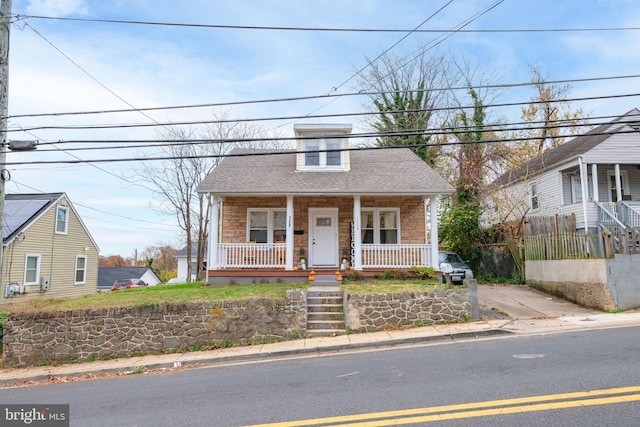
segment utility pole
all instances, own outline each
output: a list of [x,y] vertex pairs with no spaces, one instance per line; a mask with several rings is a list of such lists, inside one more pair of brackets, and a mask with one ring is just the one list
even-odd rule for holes
[[5,183],[6,175],[5,171],[7,143],[8,91],[10,31],[10,20],[12,5],[12,0],[0,0],[0,105],[0,285],[4,291],[3,251],[4,238],[4,212],[5,190]]

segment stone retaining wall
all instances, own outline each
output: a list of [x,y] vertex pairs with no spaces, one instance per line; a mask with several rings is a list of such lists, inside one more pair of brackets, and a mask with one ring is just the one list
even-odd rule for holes
[[179,304],[159,304],[146,307],[137,307],[81,310],[56,313],[41,313],[9,320],[4,323],[3,352],[4,367],[28,366],[49,363],[129,356],[142,353],[161,353],[220,345],[230,343],[236,345],[251,344],[263,341],[286,340],[303,335],[306,328],[306,291],[294,290],[287,292],[286,300],[256,299],[228,302],[214,302]]
[[425,292],[408,292],[360,295],[356,294],[349,295],[347,300],[345,317],[347,328],[355,332],[366,332],[380,330],[390,327],[409,326],[420,326],[432,323],[453,322],[463,321],[471,317],[471,304],[469,287],[449,290],[437,290]]
[[[146,307],[136,307],[82,310],[54,313],[39,313],[12,318],[4,323],[3,356],[4,367],[14,367],[131,356],[143,353],[151,354],[227,345],[244,345],[267,341],[295,339],[306,336],[306,290],[289,290],[285,300],[256,299],[228,302],[214,302],[179,304],[159,304]],[[419,326],[431,323],[464,321],[470,316],[471,306],[468,287],[449,290],[363,295],[346,295],[345,318],[348,330],[362,332],[407,326]]]

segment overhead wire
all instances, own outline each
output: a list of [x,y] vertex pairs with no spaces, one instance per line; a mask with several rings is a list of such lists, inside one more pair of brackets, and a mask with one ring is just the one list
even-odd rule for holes
[[[148,123],[73,125],[45,125],[26,127],[19,129],[7,129],[8,133],[13,132],[43,130],[84,130],[107,129],[143,128],[156,126],[171,127],[187,125],[256,122],[306,119],[352,117],[401,113],[413,113],[427,110],[421,109],[408,110],[356,112],[314,115],[304,115],[224,119],[185,121],[179,121]],[[640,96],[640,93],[606,95],[583,97],[560,98],[550,102],[554,103],[576,102],[634,97]],[[482,105],[486,108],[511,107],[515,106],[544,104],[551,101],[540,100],[530,100],[521,102],[515,102],[495,103]],[[464,106],[435,107],[428,110],[433,112],[452,111],[468,109],[472,109],[473,105]]]
[[[210,153],[189,155],[171,155],[155,157],[106,158],[87,160],[58,160],[5,162],[4,166],[29,165],[74,164],[91,162],[98,163],[143,162],[150,161],[184,160],[195,159],[258,156],[289,155],[299,153],[295,149],[275,150],[264,149],[258,151],[254,150],[249,153],[243,153],[235,154],[231,153],[215,154]],[[312,153],[329,152],[347,152],[409,148],[416,148],[442,146],[448,146],[515,142],[532,141],[538,141],[542,138],[538,136],[524,137],[520,137],[488,139],[477,141],[452,141],[445,144],[433,143],[406,144],[399,146],[392,146],[380,145],[351,148],[320,150],[313,150],[307,151]],[[423,135],[422,131],[405,131],[403,132],[388,132],[367,134],[370,137],[416,136]],[[614,132],[591,132],[590,136],[639,133],[636,129],[623,131],[618,129]],[[561,135],[547,135],[547,139],[567,138],[580,136],[580,134],[570,135],[563,134]],[[464,133],[459,131],[451,133],[459,134]],[[216,140],[211,140],[207,143],[212,143]]]
[[[422,135],[428,137],[456,134],[468,132],[480,132],[484,133],[493,132],[522,132],[540,130],[593,127],[612,123],[610,121],[596,122],[588,121],[584,118],[577,118],[573,119],[557,119],[550,125],[543,121],[500,123],[487,124],[480,126],[463,126],[417,129],[408,129],[401,131],[396,131],[393,135],[368,133],[358,134],[339,135],[338,138],[351,139],[376,138],[392,136],[406,136]],[[83,151],[128,149],[182,146],[186,144],[214,144],[237,143],[255,143],[265,141],[265,139],[249,138],[230,138],[226,139],[198,138],[196,139],[165,139],[161,140],[155,139],[125,140],[107,141],[111,143],[120,143],[128,145],[114,146],[84,147],[66,148],[65,151]],[[273,142],[294,142],[300,140],[329,139],[327,135],[320,136],[294,137],[284,137],[274,138]],[[67,144],[103,143],[106,141],[86,140],[69,140],[55,142],[39,143],[40,146]],[[598,120],[615,118],[619,116],[600,116],[596,117],[589,117],[589,120],[599,119]],[[50,152],[55,150],[40,150],[38,152]],[[145,144],[143,145],[133,145],[131,144]],[[626,122],[617,122],[623,124]],[[411,132],[406,135],[405,132]],[[535,126],[539,124],[543,126]]]
[[[208,108],[215,108],[231,106],[248,105],[267,103],[289,102],[338,97],[365,96],[373,96],[394,93],[389,91],[361,91],[359,92],[291,97],[274,98],[253,100],[180,105],[136,108],[130,109],[116,109],[58,112],[31,113],[8,115],[0,118],[14,119],[19,118],[56,117],[79,115],[92,115],[126,113],[145,111],[151,111]],[[548,80],[540,82],[525,82],[498,84],[475,85],[474,89],[501,89],[531,86],[536,84],[555,85],[563,84],[640,78],[640,74],[632,74],[628,75],[605,76],[581,78]],[[468,90],[469,86],[460,86],[458,87],[451,87],[420,89],[409,89],[405,92],[429,92],[455,90]]]
[[[251,30],[284,31],[319,32],[390,33],[405,33],[412,30],[407,29],[343,28],[318,27],[274,26],[209,24],[186,23],[151,21],[84,18],[77,18],[19,14],[15,14],[11,17],[16,21],[31,19],[63,21],[137,25],[199,28],[212,29]],[[587,32],[638,31],[640,27],[589,27],[585,28],[553,28],[493,29],[465,29],[461,30],[441,29],[418,29],[413,31],[417,33],[443,33],[452,32],[475,33],[534,33],[557,32]]]

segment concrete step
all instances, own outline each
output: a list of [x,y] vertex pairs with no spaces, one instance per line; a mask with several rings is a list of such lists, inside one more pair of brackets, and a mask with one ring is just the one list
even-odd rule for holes
[[345,331],[346,327],[344,320],[343,303],[343,298],[344,294],[334,276],[322,275],[320,278],[320,284],[324,280],[327,285],[318,284],[318,277],[313,283],[312,287],[307,290],[307,331],[312,331],[315,333],[329,333],[333,334]]
[[307,303],[307,313],[324,312],[343,312],[343,305],[341,301],[338,303],[319,304]]
[[344,313],[340,312],[315,312],[311,313],[307,312],[307,323],[312,322],[339,321],[344,323]]
[[344,332],[346,327],[344,321],[330,320],[324,320],[320,321],[307,321],[307,331],[328,330],[334,332],[341,331],[339,332]]

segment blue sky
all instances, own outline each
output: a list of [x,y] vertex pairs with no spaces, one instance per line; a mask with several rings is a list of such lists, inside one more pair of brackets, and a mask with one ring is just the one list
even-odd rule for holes
[[[116,24],[28,18],[15,23],[11,29],[9,101],[9,115],[129,108],[124,101],[139,108],[322,95],[349,80],[355,70],[400,40],[406,33],[297,32]],[[13,0],[13,14],[92,19],[251,26],[388,29],[412,30],[448,2],[431,0],[311,0],[303,1],[249,0],[181,0]],[[138,165],[132,162],[85,165],[27,165],[10,167],[13,179],[7,185],[7,192],[67,192],[104,254],[130,256],[150,245],[169,244],[177,248],[183,242],[173,218],[156,213],[150,206],[157,204],[150,191],[129,177]],[[536,64],[552,79],[573,79],[640,74],[640,30],[576,32],[456,33],[437,47],[437,52],[459,54],[504,84],[530,81],[529,64]],[[505,0],[465,28],[474,30],[610,28],[637,27],[640,20],[640,5],[636,0],[568,1],[536,0]],[[250,118],[308,114],[316,110],[328,114],[362,111],[363,98],[343,97],[329,103],[325,100],[225,107],[230,117]],[[75,139],[105,140],[159,137],[153,127],[109,130],[35,130],[30,133],[11,132],[9,139],[36,139],[47,142]],[[117,115],[22,118],[9,119],[10,130],[53,124],[146,123],[151,121],[137,112]],[[493,4],[495,0],[454,0],[420,29],[449,30]],[[153,155],[154,151],[99,151],[9,153],[9,160],[51,160],[119,158]],[[573,97],[591,97],[638,92],[638,79],[573,83]],[[640,106],[638,98],[593,100],[574,105],[593,116],[617,115]],[[155,121],[210,120],[212,108],[149,112]],[[414,32],[391,50],[397,57],[412,56],[420,45],[434,40],[439,34]],[[494,102],[525,102],[534,93],[528,88],[504,90]],[[282,136],[292,136],[292,121],[261,123]],[[518,120],[517,108],[492,110],[493,117]],[[339,92],[352,92],[351,82],[340,88]]]

